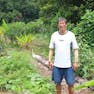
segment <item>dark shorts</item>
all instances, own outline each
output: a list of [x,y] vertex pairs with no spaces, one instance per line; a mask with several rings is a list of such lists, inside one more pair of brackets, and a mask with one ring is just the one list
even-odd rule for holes
[[73,85],[75,83],[74,74],[74,69],[73,71],[72,67],[68,68],[59,68],[54,66],[52,70],[52,79],[56,84],[60,84],[61,83],[63,78],[65,78],[66,82],[69,86]]

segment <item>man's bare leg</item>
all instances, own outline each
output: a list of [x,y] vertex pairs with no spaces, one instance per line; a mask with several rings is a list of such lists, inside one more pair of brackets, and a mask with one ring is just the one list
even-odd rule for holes
[[57,94],[61,94],[61,84],[56,84],[56,90]]
[[73,91],[74,86],[72,85],[73,86],[68,86],[68,88],[69,94],[74,94],[74,89]]

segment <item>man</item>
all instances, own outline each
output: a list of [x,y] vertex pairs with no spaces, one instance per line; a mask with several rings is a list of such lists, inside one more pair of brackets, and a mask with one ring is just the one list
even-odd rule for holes
[[[68,88],[69,94],[74,94],[73,88],[75,80],[74,77],[74,73],[73,75],[74,70],[76,70],[78,66],[78,47],[77,42],[75,36],[72,32],[67,30],[67,20],[64,18],[59,18],[58,21],[57,25],[59,30],[55,32],[52,34],[49,46],[50,50],[49,51],[49,66],[52,70],[52,79],[55,83],[56,84],[56,88],[57,94],[61,94],[61,83],[63,78],[65,78],[67,85],[68,83]],[[71,47],[73,50],[74,56],[74,60],[72,64],[71,59]],[[52,59],[54,51],[55,48],[55,58],[54,63],[52,63]]]

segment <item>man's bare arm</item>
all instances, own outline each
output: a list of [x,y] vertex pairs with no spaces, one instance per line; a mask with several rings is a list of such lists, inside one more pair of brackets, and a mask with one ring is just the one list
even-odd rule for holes
[[74,49],[74,62],[77,62],[78,64],[78,49]]
[[78,49],[74,49],[74,60],[73,67],[75,71],[78,67]]
[[48,65],[49,63],[49,68],[52,69],[53,65],[52,61],[54,50],[55,49],[50,49],[49,52],[49,58]]

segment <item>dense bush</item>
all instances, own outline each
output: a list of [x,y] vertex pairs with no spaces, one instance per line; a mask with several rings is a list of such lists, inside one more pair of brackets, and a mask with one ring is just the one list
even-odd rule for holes
[[67,27],[68,30],[74,32],[73,30],[75,27],[76,26],[72,23],[68,22]]
[[25,28],[25,23],[23,22],[16,22],[8,24],[8,29],[5,33],[6,35],[12,42],[16,40],[15,36],[20,36],[20,35],[25,33],[25,31],[24,26]]
[[93,39],[94,35],[93,37],[94,33],[94,11],[91,11],[87,10],[85,15],[81,17],[83,18],[80,19],[82,19],[79,23],[76,28],[73,29],[73,31],[74,31],[76,35],[79,35],[77,36],[81,38],[79,39],[84,42],[85,45],[85,43],[91,46],[93,46],[94,44],[93,45],[94,41],[94,37]]
[[25,28],[28,34],[29,33],[36,33],[45,31],[43,21],[40,19],[39,19],[35,21],[32,21],[28,23],[27,24]]
[[5,33],[6,35],[12,42],[16,40],[16,37],[14,36],[20,36],[21,35],[33,33],[44,32],[47,30],[44,26],[43,21],[39,19],[35,21],[32,21],[26,24],[23,22],[15,22],[6,24],[8,28]]
[[80,61],[79,59],[80,66],[78,70],[78,74],[83,77],[89,79],[90,79],[94,78],[94,74],[93,76],[94,72],[94,49],[93,51],[94,43],[94,35],[93,37],[94,33],[94,11],[90,11],[88,10],[84,16],[83,15],[82,19],[77,26],[77,28],[76,26],[73,30],[75,34],[76,36],[77,34],[77,40],[79,44],[79,57]]
[[94,50],[92,49],[91,48],[91,47],[86,44],[83,44],[79,43],[79,64],[80,66],[77,71],[77,75],[78,75],[84,78],[89,80],[94,78],[94,74],[93,76],[94,72]]
[[7,46],[5,38],[3,33],[1,31],[0,33],[0,56],[5,55],[6,54],[6,50],[5,50]]
[[6,50],[5,49],[7,48],[8,42],[7,38],[5,37],[5,33],[8,28],[7,25],[3,19],[2,21],[2,25],[0,27],[0,56],[4,55],[5,53],[6,55]]
[[[45,93],[53,94],[51,93],[52,87],[50,83],[49,84],[49,79],[47,78],[45,78],[38,74],[36,70],[32,64],[30,64],[30,61],[31,57],[30,53],[29,53],[25,51],[13,51],[9,53],[9,56],[0,57],[0,90],[9,90],[17,94],[25,93],[28,94],[47,94]],[[32,61],[33,63],[33,60]]]

